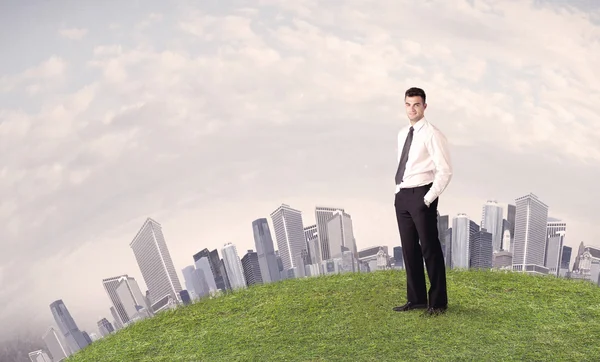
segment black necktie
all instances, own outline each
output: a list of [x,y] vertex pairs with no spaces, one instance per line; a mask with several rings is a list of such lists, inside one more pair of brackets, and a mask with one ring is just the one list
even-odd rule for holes
[[398,185],[402,182],[405,170],[408,157],[409,150],[413,139],[414,128],[411,126],[409,130],[408,134],[403,147],[399,163],[395,178],[396,185]]

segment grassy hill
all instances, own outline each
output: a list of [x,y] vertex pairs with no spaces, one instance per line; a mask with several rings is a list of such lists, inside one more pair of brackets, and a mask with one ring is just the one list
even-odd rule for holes
[[600,361],[600,288],[586,282],[513,273],[481,271],[448,271],[448,280],[450,305],[446,314],[434,317],[424,317],[421,310],[400,313],[392,311],[392,307],[405,302],[405,274],[401,271],[382,271],[373,273],[356,273],[290,280],[251,288],[164,313],[133,325],[95,343],[71,358],[68,362],[131,361],[413,361],[420,360],[489,361]]

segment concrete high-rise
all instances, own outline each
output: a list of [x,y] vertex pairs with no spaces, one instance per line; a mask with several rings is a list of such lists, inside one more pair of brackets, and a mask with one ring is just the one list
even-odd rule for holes
[[496,252],[501,249],[503,234],[503,209],[496,201],[492,200],[488,200],[483,207],[482,214],[481,229],[486,229],[492,236],[493,251]]
[[329,245],[329,258],[331,259],[342,258],[343,249],[345,248],[352,252],[354,259],[357,255],[357,249],[354,236],[352,220],[350,215],[340,210],[334,212],[326,223],[327,233],[327,241]]
[[227,243],[222,249],[223,263],[225,267],[230,284],[232,289],[237,289],[246,287],[246,282],[241,261],[238,254],[235,246],[231,243]]
[[489,232],[481,228],[479,231],[475,232],[470,235],[469,246],[470,259],[469,266],[473,269],[488,269],[492,268],[493,260],[493,235]]
[[124,300],[119,295],[117,291],[121,283],[125,283],[127,294],[131,294],[131,297],[124,297],[129,302],[134,301],[135,305],[141,306],[150,312],[150,308],[135,279],[126,275],[123,275],[107,278],[102,281],[106,292],[115,308],[120,320],[124,324],[128,324],[133,317],[131,305],[124,306]]
[[151,308],[153,312],[156,305],[161,305],[165,304],[165,299],[170,297],[174,300],[179,301],[182,288],[173,263],[163,234],[161,224],[148,217],[130,244],[150,295]]
[[449,221],[449,215],[440,215],[439,211],[438,210],[437,215],[438,223],[437,221],[438,233],[438,237],[440,242],[442,246],[442,249],[445,255],[446,244],[445,243],[445,239],[446,231],[450,228]]
[[263,283],[275,282],[280,280],[280,273],[278,268],[277,259],[275,252],[274,244],[268,222],[266,218],[261,218],[253,221],[252,226],[257,256],[261,275]]
[[514,237],[516,218],[516,206],[508,203],[507,208],[507,216],[506,220],[509,222],[510,228],[511,236]]
[[241,261],[246,282],[247,286],[258,284],[263,284],[263,280],[260,267],[259,262],[258,254],[252,250],[248,250],[248,251]]
[[338,211],[345,214],[345,210],[342,208],[325,207],[321,206],[317,206],[315,209],[315,217],[317,228],[317,233],[319,242],[320,252],[319,261],[325,261],[332,258],[330,248],[328,228],[327,228],[329,220],[333,217],[335,212]]
[[62,300],[57,300],[50,304],[50,309],[57,325],[60,330],[65,341],[72,353],[74,353],[84,348],[89,344],[79,328]]
[[47,353],[42,350],[39,350],[31,352],[28,355],[31,362],[53,362],[48,355]]
[[103,318],[97,322],[98,327],[100,334],[104,337],[114,332],[115,330],[111,323],[105,318]]
[[61,333],[51,326],[47,331],[42,338],[48,350],[52,356],[53,361],[60,361],[66,358],[72,354],[71,350],[65,341]]
[[312,224],[314,225],[306,226],[304,229],[305,240],[307,244],[308,260],[309,264],[318,264],[320,259],[320,250],[318,238],[318,233],[317,224]]
[[[211,266],[210,257],[203,256],[195,262],[196,269],[193,273],[193,279],[194,283],[199,282],[199,284],[193,284],[197,287],[194,288],[200,288],[204,294],[209,293],[215,293],[218,289],[213,272]],[[223,288],[222,290],[224,291],[225,286],[223,277],[220,280],[222,284]]]
[[[221,267],[221,260],[218,253],[217,249],[210,251],[206,248],[192,256],[196,264],[196,268],[198,268],[198,262],[201,258],[206,257],[209,263],[210,270],[215,284],[217,288],[224,292],[228,289],[228,281],[226,280],[226,276]],[[209,274],[205,269],[204,272],[209,287],[213,284],[210,280]]]
[[564,245],[563,244],[563,249],[561,257],[561,262],[560,269],[564,269],[568,270],[570,267],[570,263],[572,252],[572,248],[568,246]]
[[451,255],[452,261],[452,268],[463,269],[468,269],[470,265],[470,246],[471,236],[480,230],[479,226],[473,221],[464,213],[459,214],[453,218]]
[[517,271],[547,274],[548,270],[544,265],[545,252],[547,236],[548,206],[544,203],[535,195],[531,193],[515,199],[516,205],[513,263],[513,270]]
[[301,211],[291,208],[288,204],[283,204],[270,214],[271,217],[278,246],[279,255],[283,264],[284,271],[290,270],[296,266],[298,258],[302,256],[302,250],[306,250],[306,245]]

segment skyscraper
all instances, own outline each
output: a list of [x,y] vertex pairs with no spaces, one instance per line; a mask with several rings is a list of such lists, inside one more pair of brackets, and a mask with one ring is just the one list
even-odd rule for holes
[[50,304],[50,309],[53,315],[55,321],[61,332],[64,339],[73,354],[74,353],[84,348],[89,344],[75,322],[63,301],[61,300],[57,300]]
[[283,204],[271,213],[271,215],[280,256],[283,264],[284,272],[297,266],[295,261],[302,256],[302,250],[306,250],[306,244],[304,234],[304,229],[301,211],[291,208],[289,205]]
[[318,236],[317,225],[313,224],[304,228],[305,240],[307,244],[308,258],[309,264],[318,264],[320,255],[320,249],[318,240]]
[[565,222],[555,218],[548,217],[547,228],[547,236],[544,261],[544,266],[548,268],[550,273],[555,274],[557,273],[561,266],[561,251],[563,250],[564,240],[564,236],[567,226]]
[[564,245],[563,244],[563,249],[561,257],[561,263],[560,268],[568,270],[570,266],[571,255],[572,253],[572,248],[568,246]]
[[60,361],[66,358],[72,353],[69,346],[66,343],[61,333],[51,326],[47,331],[42,338],[48,350],[52,356],[54,361]]
[[342,258],[342,249],[345,248],[352,252],[354,258],[356,258],[357,253],[357,249],[355,241],[351,216],[344,212],[338,210],[334,212],[326,223],[327,232],[328,234],[327,239],[329,246],[329,259]]
[[[196,264],[196,268],[200,268],[197,263],[201,258],[206,257],[209,263],[209,265],[214,282],[217,288],[223,291],[223,292],[227,290],[228,281],[226,279],[226,275],[222,271],[220,267],[221,263],[217,248],[211,251],[206,248],[192,256]],[[210,280],[209,273],[204,269],[204,273],[207,280],[206,280],[210,287],[213,284]]]
[[503,233],[503,208],[498,205],[497,201],[488,200],[483,207],[482,214],[481,229],[486,229],[492,236],[492,241],[493,251],[496,252],[501,249]]
[[450,227],[449,222],[449,215],[440,215],[438,210],[437,214],[438,222],[437,224],[438,228],[438,237],[444,251],[445,248],[445,238],[446,232],[449,228]]
[[[135,279],[126,275],[122,275],[108,278],[102,280],[105,289],[122,323],[126,324],[130,322],[133,316],[128,313],[123,303],[123,299],[118,295],[117,290],[122,283],[126,284],[125,288],[131,296],[126,298],[129,301],[133,300],[138,305],[144,308],[150,312],[150,306],[147,305],[145,298],[140,289]],[[131,313],[131,306],[128,307]]]
[[182,289],[165,240],[162,231],[161,225],[152,219],[148,218],[130,244],[145,282],[148,288],[150,296],[150,301],[153,306],[169,296],[175,300],[180,300],[180,295],[179,293]]
[[469,267],[475,269],[488,269],[492,268],[493,258],[493,239],[492,234],[482,229],[476,232],[475,232],[470,235],[469,248],[470,258]]
[[280,280],[280,274],[277,263],[277,258],[275,254],[274,244],[268,222],[266,218],[260,218],[252,222],[253,233],[254,237],[255,245],[257,252],[259,266],[263,283],[275,282]]
[[327,226],[328,221],[333,217],[336,211],[345,212],[345,210],[341,208],[335,208],[329,207],[317,206],[315,209],[315,217],[320,250],[319,261],[324,261],[332,258],[330,251],[330,248],[328,236],[329,236]]
[[247,286],[255,284],[263,284],[263,280],[261,272],[259,263],[258,254],[252,250],[248,250],[248,251],[241,261],[246,282]]
[[511,237],[515,238],[514,237],[515,230],[516,216],[516,206],[508,203],[507,208],[507,218],[506,218],[509,223],[510,227]]
[[513,270],[518,271],[548,274],[548,269],[544,267],[544,263],[547,235],[548,206],[544,203],[535,195],[531,193],[515,199],[516,205],[514,243],[513,266]]
[[479,226],[473,221],[464,213],[459,214],[453,218],[451,255],[452,261],[452,268],[463,269],[468,269],[470,265],[470,242],[473,234],[480,230]]
[[[194,284],[202,290],[204,294],[216,292],[218,288],[210,265],[210,258],[205,256],[204,256],[195,262],[196,269],[193,273],[193,279],[199,281],[199,284]],[[225,289],[223,278],[221,278],[221,282],[223,287],[223,292]]]
[[97,322],[98,327],[100,334],[104,337],[114,332],[115,331],[112,325],[106,318],[103,318]]
[[30,361],[35,362],[52,362],[52,361],[48,355],[42,350],[38,350],[36,351],[30,352],[29,355]]
[[227,243],[222,249],[223,261],[232,289],[237,289],[246,287],[246,282],[241,261],[238,254],[235,246],[231,243]]

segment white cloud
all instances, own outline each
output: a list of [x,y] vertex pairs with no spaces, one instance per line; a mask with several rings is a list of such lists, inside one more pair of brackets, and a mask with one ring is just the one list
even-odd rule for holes
[[59,30],[59,34],[63,37],[72,40],[80,40],[84,38],[87,34],[88,30],[84,28],[64,28],[66,29],[61,29]]
[[24,84],[28,84],[27,92],[31,94],[35,94],[45,87],[51,87],[55,86],[55,83],[60,83],[65,74],[67,63],[60,57],[53,55],[47,60],[36,66],[29,68],[18,74],[0,77],[0,92],[11,92],[16,88]]

